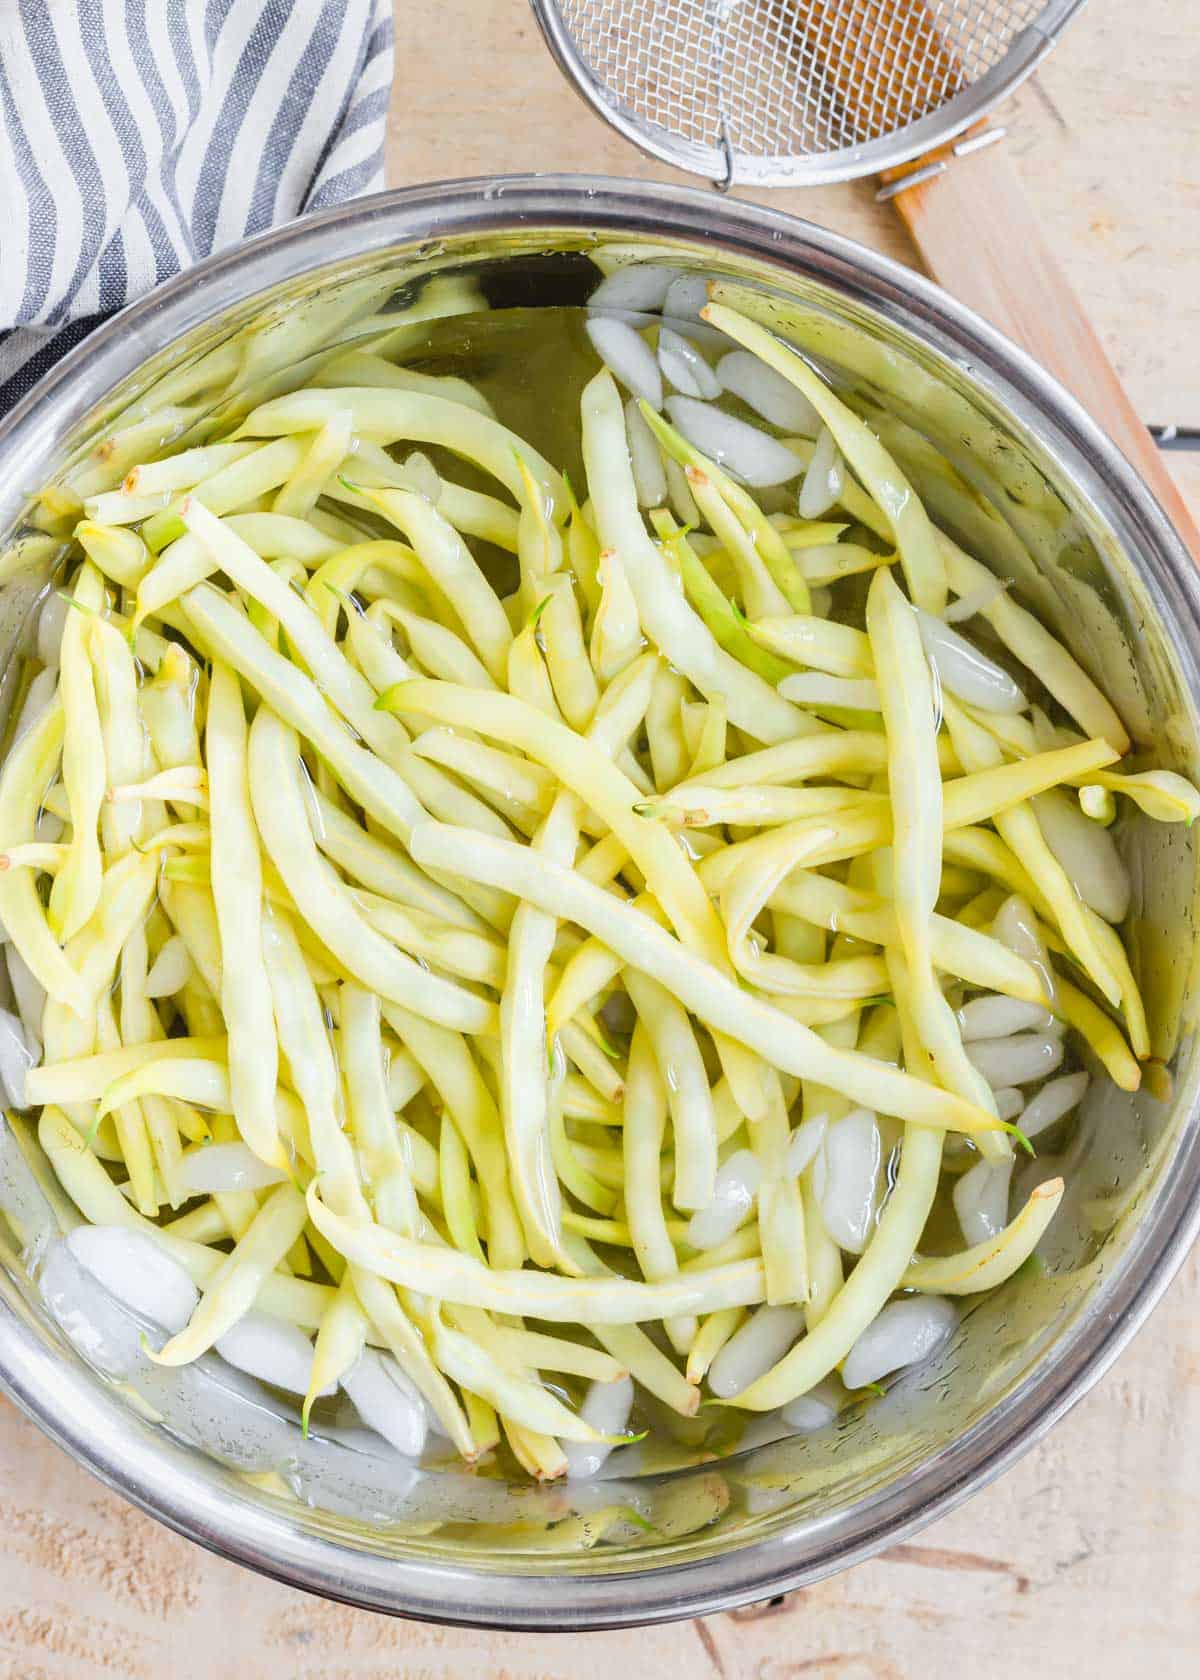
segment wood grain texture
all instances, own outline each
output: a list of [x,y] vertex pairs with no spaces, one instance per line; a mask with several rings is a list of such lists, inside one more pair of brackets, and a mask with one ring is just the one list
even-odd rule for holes
[[[1094,1392],[1014,1469],[966,1505],[893,1552],[769,1608],[659,1630],[544,1639],[425,1628],[348,1610],[254,1577],[180,1540],[103,1489],[0,1401],[0,1680],[607,1680],[665,1673],[703,1680],[1121,1680],[1144,1672],[1162,1680],[1194,1676],[1200,1641],[1200,1456],[1200,1261],[1194,1255],[1133,1347]],[[1016,101],[1008,146],[1064,269],[1145,418],[1200,423],[1200,33],[1185,0],[1093,0],[1038,78]],[[390,162],[394,182],[550,167],[671,178],[632,151],[574,98],[548,59],[523,0],[410,0],[398,6],[397,74]],[[899,220],[865,184],[770,199],[907,261],[916,260]],[[1200,510],[1200,457],[1169,458],[1193,511]]]

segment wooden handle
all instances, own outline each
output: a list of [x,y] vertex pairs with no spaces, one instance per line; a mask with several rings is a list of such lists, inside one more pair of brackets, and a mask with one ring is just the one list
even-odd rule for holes
[[[953,159],[944,172],[900,191],[893,198],[933,278],[1026,349],[1071,391],[1140,473],[1200,566],[1200,533],[1141,418],[1135,410],[1097,336],[1046,243],[1015,170],[1001,142]],[[929,156],[884,177],[896,181],[925,167]]]

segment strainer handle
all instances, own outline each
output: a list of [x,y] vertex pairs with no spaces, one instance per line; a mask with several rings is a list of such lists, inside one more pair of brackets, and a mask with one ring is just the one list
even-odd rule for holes
[[[1049,246],[1004,146],[992,145],[955,159],[947,170],[896,192],[893,199],[934,279],[1025,348],[1077,397],[1140,473],[1200,566],[1200,530]],[[894,178],[921,171],[925,158],[894,172]]]

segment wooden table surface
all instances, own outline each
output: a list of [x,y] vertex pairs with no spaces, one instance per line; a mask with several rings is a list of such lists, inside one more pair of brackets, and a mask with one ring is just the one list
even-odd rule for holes
[[[584,1680],[675,1673],[731,1680],[992,1680],[1192,1676],[1200,1656],[1200,1453],[1200,1259],[1194,1254],[1136,1344],[1092,1394],[1007,1476],[912,1542],[773,1607],[640,1632],[534,1638],[423,1627],[347,1610],[252,1576],[178,1539],[104,1490],[0,1401],[0,1680],[540,1680]],[[1010,145],[1069,272],[1147,421],[1200,425],[1200,49],[1193,0],[1093,0],[1041,72],[1012,102]],[[392,183],[549,168],[668,178],[592,116],[557,76],[523,0],[397,0],[397,73],[388,156]],[[771,202],[913,262],[898,222],[863,184],[771,196]],[[1200,510],[1200,456],[1173,456],[1173,469]]]

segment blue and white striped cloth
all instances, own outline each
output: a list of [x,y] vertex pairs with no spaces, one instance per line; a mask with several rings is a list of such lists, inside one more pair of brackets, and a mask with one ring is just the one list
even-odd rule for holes
[[0,414],[102,318],[197,259],[271,225],[383,186],[384,131],[392,72],[392,0],[0,0]]

